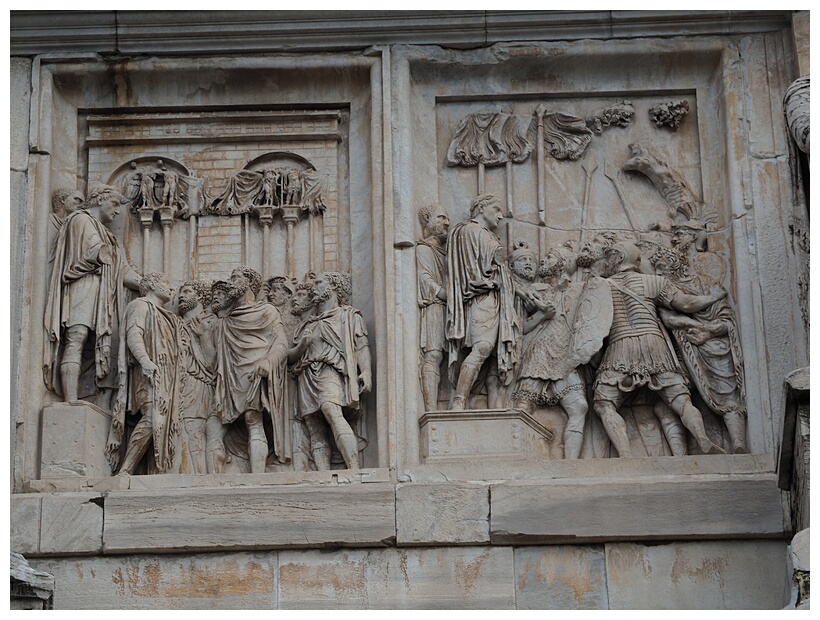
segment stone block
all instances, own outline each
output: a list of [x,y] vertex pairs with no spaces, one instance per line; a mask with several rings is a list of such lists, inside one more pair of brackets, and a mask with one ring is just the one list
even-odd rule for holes
[[490,486],[491,517],[490,532],[492,543],[527,542],[590,542],[620,540],[657,540],[681,538],[710,538],[782,535],[785,531],[780,493],[773,474],[730,479],[720,476],[705,476],[697,480],[653,477],[620,482],[610,481],[560,481],[545,483],[504,483]]
[[807,528],[797,533],[793,538],[790,545],[791,562],[794,570],[806,571],[810,571],[810,528]]
[[340,550],[331,554],[315,551],[280,551],[279,604],[282,609],[513,609],[515,604],[513,580],[513,553],[510,547],[444,547],[438,548],[350,550]]
[[10,100],[10,166],[12,170],[24,171],[28,166],[29,143],[29,122],[31,98],[31,75],[32,61],[27,58],[11,58],[10,73],[10,85],[11,89]]
[[107,557],[34,559],[30,561],[33,567],[53,574],[57,584],[54,600],[54,609],[201,609],[246,610],[275,608],[275,591],[276,553],[261,553],[234,552],[217,554],[148,555]]
[[422,459],[426,464],[441,461],[465,460],[472,461],[479,457],[500,460],[543,460],[549,458],[548,442],[553,433],[530,416],[518,410],[481,410],[428,412],[420,419]]
[[42,496],[42,514],[40,530],[40,553],[65,555],[98,553],[102,552],[103,532],[103,508],[98,502],[103,497],[98,493],[62,493]]
[[398,486],[396,492],[396,526],[397,544],[402,545],[489,543],[489,489],[487,485],[464,483],[411,483]]
[[788,601],[785,570],[786,560],[786,543],[782,541],[711,541],[707,542],[687,542],[649,546],[630,543],[606,545],[606,567],[610,609],[781,609]]
[[395,494],[392,484],[373,483],[320,488],[282,487],[218,489],[210,488],[181,489],[175,492],[147,491],[110,492],[105,501],[105,553],[187,550],[259,549],[280,547],[359,546],[376,546],[386,544],[395,538]]
[[12,494],[10,501],[10,528],[11,532],[10,543],[10,550],[24,555],[39,553],[39,547],[41,512],[41,502],[42,496],[30,494]]
[[545,547],[518,547],[514,549],[515,563],[516,609],[608,609],[605,551],[603,546],[580,546],[561,545]]
[[48,404],[43,408],[42,425],[41,478],[82,477],[90,477],[99,478],[112,475],[104,451],[110,426],[110,415],[95,405],[82,401],[68,403],[64,402]]

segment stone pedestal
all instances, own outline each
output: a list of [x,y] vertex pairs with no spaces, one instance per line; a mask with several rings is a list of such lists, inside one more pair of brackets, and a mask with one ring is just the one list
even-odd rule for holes
[[44,406],[42,414],[41,466],[41,478],[61,478],[78,476],[92,478],[99,478],[111,476],[110,467],[104,455],[104,451],[111,421],[109,414],[95,405],[82,401],[55,403]]
[[549,443],[552,439],[553,432],[522,411],[515,409],[490,409],[486,410],[441,411],[424,413],[420,421],[421,437],[421,455],[424,462],[429,463],[440,461],[487,459],[522,460],[549,459]]

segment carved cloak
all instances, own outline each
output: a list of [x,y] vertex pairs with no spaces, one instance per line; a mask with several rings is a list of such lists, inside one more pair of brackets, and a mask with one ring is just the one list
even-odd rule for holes
[[[47,338],[44,348],[43,361],[44,383],[49,390],[62,394],[58,379],[65,327],[70,327],[72,304],[93,304],[92,315],[94,324],[89,326],[93,330],[96,341],[95,348],[95,375],[98,381],[104,379],[115,366],[115,341],[125,313],[125,293],[123,282],[126,271],[131,269],[124,257],[114,235],[100,222],[86,211],[81,209],[68,215],[59,231],[54,248],[54,257],[44,317],[44,326]],[[99,278],[99,291],[95,298],[72,299],[72,285],[85,277]],[[109,249],[112,260],[111,265],[100,263],[99,254],[104,246]]]
[[421,314],[420,329],[420,346],[422,351],[444,351],[446,339],[444,333],[445,307],[445,302],[437,296],[439,291],[446,286],[446,251],[443,245],[425,239],[417,242],[416,253],[418,292],[417,299]]
[[455,225],[449,234],[447,254],[448,282],[448,296],[446,316],[446,331],[449,353],[448,364],[451,382],[455,382],[455,369],[461,347],[473,345],[468,339],[469,332],[467,304],[489,295],[497,296],[499,309],[496,351],[499,374],[504,384],[508,385],[512,381],[516,360],[516,341],[520,333],[520,324],[514,301],[514,285],[504,257],[504,251],[497,236],[473,220],[468,220]]
[[[227,316],[217,320],[214,336],[217,354],[214,405],[224,424],[229,424],[249,410],[266,411],[270,414],[273,430],[273,450],[280,463],[290,462],[292,450],[284,397],[287,345],[281,315],[271,303],[252,303],[237,307]],[[268,378],[264,379],[258,375],[257,370],[261,365],[268,369]]]

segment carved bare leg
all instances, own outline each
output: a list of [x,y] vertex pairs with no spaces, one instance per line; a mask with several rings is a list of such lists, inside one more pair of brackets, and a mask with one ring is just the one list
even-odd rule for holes
[[192,469],[194,474],[202,474],[206,473],[205,449],[205,419],[184,419],[184,425],[187,437],[187,441],[188,451],[190,455]]
[[315,413],[304,417],[305,424],[308,430],[312,456],[315,464],[318,471],[326,471],[330,469],[331,454],[331,450],[326,427]]
[[583,442],[583,437],[584,427],[588,410],[588,405],[584,393],[579,390],[572,390],[561,398],[561,404],[568,417],[568,421],[563,434],[564,444],[564,458],[569,459],[576,459],[580,458]]
[[205,427],[206,449],[206,468],[208,473],[223,473],[226,460],[226,455],[223,440],[225,429],[217,415],[210,415],[207,420]]
[[615,447],[620,457],[631,457],[632,455],[624,419],[618,414],[616,406],[609,401],[603,400],[595,400],[593,407],[596,413],[600,418],[610,440]]
[[438,390],[440,379],[440,367],[443,357],[443,351],[424,351],[421,369],[421,377],[422,389],[425,406],[425,411],[432,411],[437,409]]
[[684,427],[678,418],[664,401],[658,401],[653,408],[654,413],[660,424],[663,433],[671,449],[673,456],[685,456],[688,451],[687,442]]
[[[487,374],[486,382],[488,397],[488,407],[492,409],[501,409],[506,407],[507,403],[505,399],[506,395],[496,367]],[[495,362],[492,363],[495,367]]]
[[463,410],[466,406],[466,402],[482,366],[492,352],[493,348],[493,344],[486,341],[480,341],[475,343],[470,353],[464,361],[461,368],[457,382],[456,393],[451,406],[451,410]]
[[151,412],[154,404],[149,402],[143,407],[143,414],[133,431],[130,437],[126,453],[119,471],[117,475],[132,474],[147,450],[148,446],[152,439],[152,430],[153,428]]
[[250,458],[251,473],[264,473],[268,450],[268,444],[264,432],[262,412],[249,410],[244,415],[248,432],[249,442],[248,451]]
[[84,345],[89,335],[90,331],[88,327],[81,325],[74,325],[67,329],[65,338],[66,344],[63,353],[63,360],[60,368],[64,394],[65,401],[77,401],[78,397],[81,357]]
[[322,404],[321,409],[332,430],[337,447],[341,453],[348,469],[353,470],[359,469],[357,440],[350,426],[344,417],[341,407],[333,403],[326,402]]
[[689,396],[685,394],[680,394],[668,404],[680,417],[682,422],[687,429],[694,435],[700,446],[701,450],[704,454],[726,454],[723,449],[711,442],[706,433],[702,417],[698,409],[694,407]]
[[737,411],[730,411],[723,416],[732,444],[732,449],[735,454],[747,454],[746,439],[746,423],[745,416],[741,413]]

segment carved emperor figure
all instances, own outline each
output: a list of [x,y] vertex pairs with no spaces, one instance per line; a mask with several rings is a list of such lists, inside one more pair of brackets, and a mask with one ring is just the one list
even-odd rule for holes
[[360,396],[369,392],[372,386],[371,359],[365,323],[359,311],[347,304],[351,293],[351,278],[349,274],[326,272],[319,275],[314,282],[313,299],[316,304],[316,315],[301,323],[294,336],[295,345],[289,352],[289,360],[295,364],[294,371],[298,378],[298,400],[300,413],[308,426],[315,464],[319,470],[330,469],[330,450],[317,453],[318,449],[328,445],[325,428],[315,416],[320,411],[330,427],[336,443],[348,469],[359,469],[358,454],[358,440],[351,424],[345,417],[343,408],[353,413],[354,423],[361,409]]
[[[83,349],[90,336],[94,333],[94,360],[96,383],[106,402],[118,384],[116,360],[119,329],[125,310],[126,302],[124,285],[138,291],[140,277],[131,267],[112,232],[108,228],[118,214],[122,196],[111,186],[98,186],[91,190],[86,207],[68,214],[57,236],[44,320],[48,340],[44,349],[44,381],[48,389],[62,394],[66,401],[78,400]],[[57,374],[58,369],[62,386],[60,391]],[[110,403],[103,403],[104,408],[110,408]]]
[[609,334],[609,341],[597,373],[594,388],[594,409],[599,416],[610,439],[621,457],[632,456],[625,421],[617,411],[631,391],[646,387],[653,391],[680,417],[683,424],[694,436],[705,454],[723,453],[722,449],[712,443],[706,434],[701,413],[694,406],[681,368],[658,316],[658,306],[671,308],[687,314],[703,310],[725,297],[725,291],[718,295],[689,295],[684,293],[665,277],[640,273],[641,256],[639,248],[631,242],[618,242],[606,252],[612,259],[616,273],[607,279],[611,287],[614,314]]
[[425,410],[430,411],[437,409],[437,399],[440,380],[440,369],[446,346],[444,327],[446,302],[446,243],[450,225],[449,217],[443,207],[435,204],[419,208],[418,215],[425,237],[416,244],[418,304],[420,308],[420,347],[422,356],[421,369],[421,381]]
[[501,201],[495,195],[486,194],[476,197],[472,202],[469,219],[454,226],[448,238],[447,263],[449,278],[447,287],[446,334],[448,341],[448,364],[452,381],[460,352],[464,349],[471,350],[462,363],[456,383],[456,392],[450,410],[463,410],[483,364],[493,355],[495,359],[487,375],[488,404],[491,409],[501,406],[503,399],[501,384],[508,385],[512,381],[516,360],[516,342],[520,329],[514,302],[514,287],[501,243],[494,232],[502,216]]

